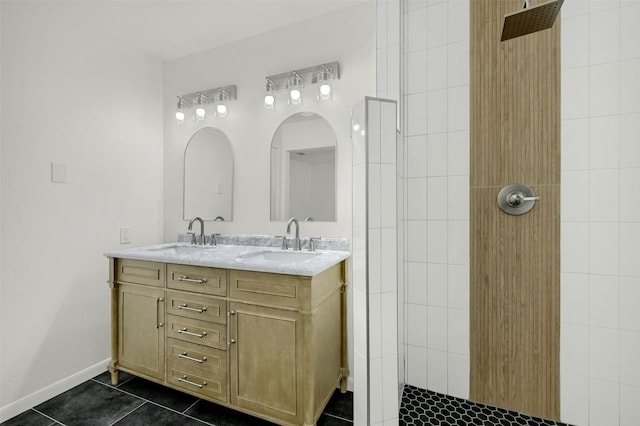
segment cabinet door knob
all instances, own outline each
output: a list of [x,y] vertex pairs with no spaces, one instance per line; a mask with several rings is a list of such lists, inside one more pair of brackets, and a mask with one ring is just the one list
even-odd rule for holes
[[231,339],[230,342],[230,343],[235,344],[236,342],[236,340],[235,339]]
[[237,313],[233,310],[231,310],[230,312],[229,310],[229,315],[234,315]]

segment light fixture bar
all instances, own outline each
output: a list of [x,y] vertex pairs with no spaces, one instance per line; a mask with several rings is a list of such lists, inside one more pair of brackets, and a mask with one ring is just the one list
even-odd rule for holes
[[226,86],[188,94],[180,96],[183,100],[192,103],[198,99],[202,94],[202,104],[209,104],[218,102],[222,100],[237,100],[237,85],[230,85]]
[[[281,83],[286,82],[293,72],[297,73],[301,78],[301,84],[312,84],[317,82],[317,76],[320,71],[329,70],[334,80],[335,79],[340,79],[339,64],[338,60],[333,62],[326,63],[300,69],[296,69],[295,71],[290,71],[266,77],[267,80],[270,80],[275,83]],[[279,87],[283,87],[285,84],[278,84]]]

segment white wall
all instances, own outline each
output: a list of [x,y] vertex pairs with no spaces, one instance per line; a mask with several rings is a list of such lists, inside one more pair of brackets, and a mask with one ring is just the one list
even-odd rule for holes
[[[3,2],[1,6],[1,66],[1,186],[2,202],[0,238],[2,249],[0,286],[0,422],[105,368],[110,352],[110,303],[107,260],[102,253],[119,247],[119,226],[132,226],[134,244],[157,243],[162,237],[162,65],[135,53],[102,34],[102,23],[117,18],[107,2]],[[67,165],[68,183],[50,183],[50,162]]]
[[640,25],[640,0],[565,0],[562,11],[562,134],[561,193],[561,419],[580,426],[617,425],[640,425],[640,200],[635,196],[640,179]]
[[[285,222],[270,222],[270,147],[272,138],[280,123],[297,111],[312,111],[324,117],[334,129],[337,139],[337,221],[328,223],[312,222],[301,224],[301,236],[351,237],[351,147],[349,121],[349,109],[365,96],[375,93],[375,26],[375,4],[364,3],[360,5],[303,22],[165,64],[164,93],[165,108],[164,169],[164,212],[165,218],[164,235],[166,241],[173,241],[178,233],[185,232],[187,223],[182,219],[182,196],[183,150],[190,136],[199,126],[192,122],[178,127],[174,124],[172,107],[177,95],[233,84],[238,85],[238,100],[230,104],[229,120],[218,120],[207,124],[221,129],[230,139],[235,158],[234,197],[234,218],[232,222],[205,223],[206,233],[282,234],[285,230]],[[285,102],[286,91],[278,92],[275,112],[264,111],[263,105],[264,81],[267,76],[336,60],[340,62],[341,79],[334,81],[333,104],[322,104],[315,102],[316,84],[303,90],[304,106],[299,109],[290,108]]]
[[405,230],[405,314],[406,380],[408,384],[468,399],[469,383],[469,218],[468,204],[469,184],[469,0],[444,0],[440,1],[413,1],[405,3],[403,60],[404,146],[403,168],[406,184],[404,188]]

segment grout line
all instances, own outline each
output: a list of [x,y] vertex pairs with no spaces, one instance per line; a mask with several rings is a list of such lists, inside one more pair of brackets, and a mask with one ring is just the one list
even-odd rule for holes
[[[105,385],[104,383],[98,382],[99,383],[112,388],[130,396],[134,397],[152,405],[165,409],[188,418],[195,420],[206,425],[211,425],[211,424],[190,415],[182,413],[176,410],[140,396],[118,388],[114,388],[109,385]],[[136,409],[141,407],[144,403],[137,407]],[[188,407],[191,408],[195,403]],[[121,418],[117,421],[122,420]],[[196,403],[200,400],[198,399]],[[127,414],[128,416],[131,412]],[[134,409],[132,412],[136,410]]]
[[55,424],[64,425],[64,423],[62,423],[48,415],[34,408],[31,408],[33,411],[49,419],[55,423]]
[[97,381],[95,377],[88,380],[114,389],[120,390],[120,388],[119,387],[127,383],[136,378],[136,376],[133,376],[125,380],[118,383],[118,385],[114,385],[109,382],[110,383],[106,383],[98,380]]
[[197,399],[195,402],[185,409],[182,413],[183,414],[187,413],[190,409],[194,407],[197,403],[201,401],[201,399]]
[[110,424],[110,426],[112,426],[116,424],[143,406],[147,403],[146,401],[142,400],[143,401],[140,405],[135,407],[135,408],[128,412],[124,415],[116,420],[116,421]]
[[325,412],[322,413],[322,414],[330,417],[342,420],[347,422],[354,423],[354,421],[343,417],[337,416],[339,415],[332,414]]

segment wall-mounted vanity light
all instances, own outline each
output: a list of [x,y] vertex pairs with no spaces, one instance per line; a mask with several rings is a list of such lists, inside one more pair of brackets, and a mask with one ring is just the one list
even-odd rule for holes
[[178,95],[177,99],[178,99],[176,107],[175,117],[176,121],[177,124],[181,124],[184,123],[185,117],[186,103],[185,99]]
[[205,120],[206,116],[206,111],[205,107],[207,98],[207,96],[201,93],[198,93],[194,102],[195,115],[194,118],[196,122],[200,122]]
[[237,100],[237,88],[236,85],[221,87],[188,94],[176,97],[178,98],[175,115],[177,124],[182,124],[185,120],[187,107],[193,106],[193,120],[197,122],[203,122],[209,115],[213,115],[207,111],[207,105],[215,105],[215,109],[213,116],[221,118],[227,118],[229,113],[229,101]]
[[228,103],[230,99],[230,95],[226,90],[222,89],[220,93],[219,99],[216,105],[216,117],[223,118],[228,118]]
[[275,93],[277,90],[277,84],[269,78],[267,76],[265,84],[264,106],[266,110],[275,111]]
[[286,86],[289,93],[288,103],[293,106],[301,106],[303,102],[302,97],[302,79],[300,75],[295,71],[293,71],[287,81],[287,85]]
[[288,92],[287,100],[288,104],[294,107],[298,107],[302,105],[303,101],[303,91],[304,87],[309,85],[318,84],[318,92],[316,99],[322,102],[326,101],[331,102],[333,91],[331,85],[331,80],[340,79],[339,68],[339,64],[336,60],[335,62],[327,63],[266,77],[264,105],[267,110],[275,110],[275,92],[281,88],[285,88]]
[[330,68],[324,65],[324,69],[318,73],[317,79],[318,85],[318,94],[317,99],[323,101],[332,101],[332,88],[330,82],[333,78],[333,74]]

